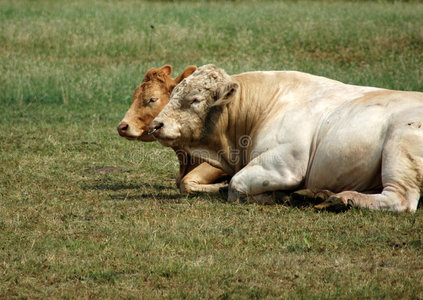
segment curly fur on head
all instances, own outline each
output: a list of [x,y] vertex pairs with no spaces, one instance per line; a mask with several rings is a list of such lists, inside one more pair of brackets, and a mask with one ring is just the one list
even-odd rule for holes
[[219,68],[212,64],[208,64],[200,67],[197,71],[192,74],[193,75],[190,81],[195,82],[200,85],[204,88],[209,89],[215,89],[223,82],[228,79],[229,75],[223,70]]

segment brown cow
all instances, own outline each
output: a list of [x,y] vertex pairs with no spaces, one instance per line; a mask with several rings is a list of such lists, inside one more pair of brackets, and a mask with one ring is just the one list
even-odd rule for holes
[[[146,142],[155,141],[154,135],[148,135],[148,129],[152,121],[169,101],[171,93],[175,86],[185,78],[192,74],[196,70],[196,66],[188,66],[183,73],[174,79],[170,76],[172,69],[171,65],[166,65],[160,68],[152,68],[147,71],[141,84],[135,89],[131,106],[118,126],[118,131],[121,136],[131,140],[136,140]],[[228,184],[223,182],[227,177],[224,172],[204,162],[199,159],[195,159],[179,148],[173,148],[177,155],[180,166],[179,175],[176,181],[182,193],[191,193],[208,191],[217,192]]]

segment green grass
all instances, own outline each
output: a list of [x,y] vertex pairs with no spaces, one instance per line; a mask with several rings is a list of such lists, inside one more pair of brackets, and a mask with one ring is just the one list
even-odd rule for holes
[[392,298],[423,298],[423,212],[421,208],[414,214],[397,214],[353,209],[341,214],[319,213],[310,208],[228,204],[217,195],[182,196],[175,187],[174,178],[177,173],[177,161],[173,152],[155,143],[143,144],[126,141],[117,135],[116,127],[129,106],[133,91],[148,68],[172,63],[176,74],[190,64],[214,63],[231,74],[254,70],[291,69],[308,72],[355,84],[377,86],[395,89],[423,91],[423,3],[359,2],[243,2],[218,2],[64,1],[0,1],[0,251],[0,298],[282,298]]

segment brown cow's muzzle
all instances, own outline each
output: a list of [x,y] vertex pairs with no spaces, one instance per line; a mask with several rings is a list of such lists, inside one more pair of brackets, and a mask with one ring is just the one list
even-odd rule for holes
[[163,122],[153,121],[150,125],[148,134],[151,135],[152,133],[155,137],[159,132],[159,131],[164,125],[164,123]]
[[129,128],[129,124],[125,122],[121,122],[118,126],[117,129],[120,136],[125,137],[127,136],[127,133]]

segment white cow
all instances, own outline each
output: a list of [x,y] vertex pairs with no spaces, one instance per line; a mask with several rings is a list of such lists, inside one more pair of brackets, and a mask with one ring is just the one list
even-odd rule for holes
[[251,199],[257,201],[269,198],[269,193],[280,190],[311,189],[329,190],[336,193],[317,208],[326,208],[334,205],[353,206],[396,211],[416,211],[423,188],[423,93],[396,91],[371,87],[353,86],[329,79],[300,72],[286,71],[252,72],[229,76],[222,70],[212,65],[205,65],[181,82],[174,90],[169,103],[154,120],[149,129],[163,145],[181,147],[194,156],[198,156],[233,177],[229,186],[229,200]]

